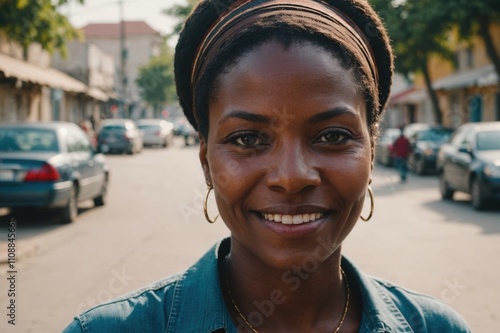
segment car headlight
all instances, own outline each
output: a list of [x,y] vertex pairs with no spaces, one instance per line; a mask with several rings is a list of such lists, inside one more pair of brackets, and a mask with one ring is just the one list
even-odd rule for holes
[[486,166],[485,165],[483,172],[484,170],[484,174],[492,178],[500,178],[500,165],[497,165],[491,164]]

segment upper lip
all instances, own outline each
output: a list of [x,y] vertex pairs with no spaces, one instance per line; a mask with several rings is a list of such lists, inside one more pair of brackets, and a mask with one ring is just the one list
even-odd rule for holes
[[322,213],[329,211],[329,209],[321,206],[315,205],[302,205],[298,206],[284,205],[274,205],[272,206],[253,210],[262,214],[268,214],[291,215],[299,215],[303,214]]

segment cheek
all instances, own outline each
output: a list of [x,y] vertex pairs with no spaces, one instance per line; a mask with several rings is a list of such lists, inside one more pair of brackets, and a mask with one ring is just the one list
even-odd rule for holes
[[246,196],[256,185],[263,176],[264,170],[255,163],[255,158],[239,159],[224,149],[217,149],[215,144],[209,146],[207,157],[210,164],[210,172],[217,198],[217,202],[221,211],[229,209],[234,209],[240,206]]

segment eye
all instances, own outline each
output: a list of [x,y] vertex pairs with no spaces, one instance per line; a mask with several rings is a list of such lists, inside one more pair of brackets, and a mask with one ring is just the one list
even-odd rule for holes
[[237,133],[229,138],[229,142],[237,146],[248,148],[253,147],[266,145],[267,141],[263,136],[258,133]]
[[329,129],[321,134],[316,141],[317,142],[322,143],[337,144],[341,144],[351,138],[351,137],[350,133],[344,130],[334,129]]

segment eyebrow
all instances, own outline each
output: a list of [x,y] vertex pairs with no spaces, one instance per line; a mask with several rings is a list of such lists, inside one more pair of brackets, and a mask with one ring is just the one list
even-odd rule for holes
[[[218,123],[220,125],[232,119],[240,119],[262,124],[266,124],[268,125],[272,123],[272,119],[268,116],[260,115],[245,111],[237,110],[231,112],[220,119]],[[353,118],[358,119],[360,118],[358,114],[348,108],[343,107],[340,107],[322,112],[312,116],[307,119],[307,123],[317,123],[321,122],[343,115]]]
[[230,120],[231,119],[241,119],[253,122],[264,124],[270,124],[272,119],[266,116],[260,115],[244,111],[233,111],[228,114],[224,116],[219,120],[218,124],[220,125]]
[[339,107],[333,109],[322,112],[310,117],[307,121],[309,123],[317,123],[325,121],[343,115],[353,118],[358,119],[360,118],[359,114],[346,107]]

